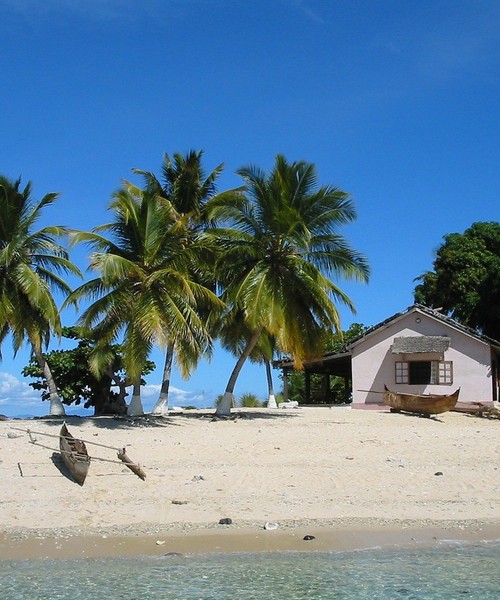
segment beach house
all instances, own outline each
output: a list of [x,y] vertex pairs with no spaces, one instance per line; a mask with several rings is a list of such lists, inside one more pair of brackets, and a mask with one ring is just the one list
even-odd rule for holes
[[[330,353],[317,360],[304,364],[305,390],[304,404],[329,404],[340,399],[332,397],[330,385],[331,377],[341,377],[347,382],[345,402],[352,402],[353,408],[364,408],[381,404],[385,385],[395,391],[422,394],[432,393],[447,394],[460,387],[460,401],[488,403],[499,400],[499,385],[500,343],[480,334],[435,310],[416,304],[367,330],[341,353]],[[283,370],[285,398],[287,394],[287,374],[293,370],[293,363],[289,360],[276,361],[275,366]]]

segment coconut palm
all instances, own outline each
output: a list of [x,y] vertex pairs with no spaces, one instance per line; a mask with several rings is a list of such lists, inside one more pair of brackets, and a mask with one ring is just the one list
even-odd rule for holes
[[[209,250],[208,243],[193,243],[186,234],[186,228],[182,218],[168,200],[149,190],[143,190],[126,181],[123,188],[115,194],[110,205],[115,217],[113,222],[97,227],[91,232],[74,232],[73,243],[86,243],[94,250],[90,258],[90,268],[98,273],[98,277],[77,288],[67,301],[76,303],[83,298],[96,299],[82,314],[80,324],[86,328],[92,328],[103,346],[123,337],[124,364],[133,386],[133,395],[128,410],[128,414],[143,414],[143,409],[140,394],[140,378],[145,363],[154,345],[164,348],[173,343],[180,349],[179,362],[185,376],[202,354],[211,348],[211,339],[197,311],[199,303],[217,307],[221,303],[212,292],[191,277],[203,264]],[[109,234],[112,239],[105,238],[104,233]]]
[[202,164],[203,150],[197,151],[192,150],[183,155],[179,153],[174,153],[172,158],[165,152],[161,169],[162,175],[160,180],[151,172],[135,169],[134,172],[144,177],[148,190],[169,200],[179,215],[189,215],[188,225],[189,229],[199,229],[204,223],[206,212],[206,202],[217,195],[216,181],[223,169],[223,164],[219,165],[206,177]]
[[[238,357],[245,349],[248,340],[252,333],[245,319],[244,313],[240,309],[232,312],[226,311],[219,316],[217,324],[214,324],[213,330],[221,342],[222,347]],[[277,408],[270,363],[273,357],[276,343],[273,337],[269,335],[266,331],[262,331],[255,345],[249,355],[250,361],[257,364],[264,365],[265,369],[268,391],[268,408]]]
[[212,203],[209,217],[229,224],[209,231],[205,234],[216,239],[222,254],[217,266],[224,301],[233,309],[241,310],[251,333],[229,379],[223,399],[216,411],[222,416],[230,413],[235,383],[241,369],[263,332],[273,336],[280,351],[292,355],[297,368],[301,368],[303,361],[321,355],[328,333],[339,330],[340,320],[336,303],[342,303],[354,311],[352,302],[330,277],[368,281],[369,269],[365,258],[353,250],[337,229],[355,219],[355,209],[348,194],[333,186],[318,187],[315,165],[304,162],[289,163],[279,154],[269,175],[253,165],[237,171],[246,183],[246,193]]
[[[186,227],[185,235],[191,239],[190,243],[196,243],[196,236],[208,227],[207,216],[207,205],[213,199],[219,197],[226,197],[231,191],[217,194],[216,181],[223,168],[222,163],[218,166],[206,177],[202,164],[203,151],[190,151],[185,154],[175,153],[172,158],[165,153],[161,169],[162,175],[160,180],[151,172],[135,169],[134,172],[144,177],[147,189],[152,193],[168,199]],[[180,349],[176,346],[176,342],[173,337],[167,344],[164,369],[159,397],[153,409],[153,414],[164,414],[168,412],[168,396],[174,352]],[[195,273],[190,275],[199,283],[214,290],[214,284],[198,266]],[[198,312],[201,316],[202,306],[198,304]],[[206,310],[202,318],[206,321],[208,317]]]
[[47,347],[52,333],[61,335],[60,315],[51,291],[58,291],[65,295],[71,292],[69,285],[61,278],[63,274],[81,275],[78,268],[70,262],[67,251],[54,239],[66,235],[67,229],[61,226],[52,226],[34,230],[44,208],[51,205],[57,198],[58,194],[48,193],[38,202],[31,197],[32,186],[30,182],[22,189],[20,179],[13,181],[0,175],[0,346],[8,334],[12,335],[15,355],[27,338],[45,378],[50,396],[50,415],[65,415],[50,368],[43,354],[43,348]]

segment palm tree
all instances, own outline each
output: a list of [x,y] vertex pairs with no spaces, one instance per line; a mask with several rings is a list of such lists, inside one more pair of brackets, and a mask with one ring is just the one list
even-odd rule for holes
[[348,194],[333,186],[318,187],[315,166],[305,162],[289,163],[279,154],[269,175],[257,167],[249,166],[237,171],[246,183],[246,193],[212,203],[210,218],[226,222],[228,226],[209,230],[206,235],[216,239],[221,250],[221,257],[217,265],[223,300],[234,310],[240,310],[251,333],[229,379],[223,399],[218,405],[217,414],[226,415],[230,413],[235,383],[241,369],[263,332],[274,337],[278,349],[293,356],[297,368],[302,368],[303,361],[321,355],[328,333],[339,330],[339,314],[334,302],[341,302],[354,312],[354,306],[345,293],[331,280],[330,276],[368,280],[369,269],[365,258],[354,251],[337,231],[338,227],[354,220],[356,211]]
[[160,181],[152,172],[134,169],[134,172],[144,177],[148,190],[169,200],[179,215],[188,216],[188,227],[193,230],[202,227],[206,219],[206,202],[217,195],[216,181],[223,169],[223,164],[219,165],[206,177],[202,164],[203,150],[197,151],[191,150],[184,155],[175,152],[172,159],[168,154],[164,153],[163,162],[161,168],[162,176]]
[[[140,394],[140,380],[144,365],[154,345],[164,348],[174,343],[180,348],[179,361],[183,374],[187,374],[203,352],[211,349],[211,339],[197,311],[198,304],[213,306],[221,305],[215,294],[192,278],[210,250],[207,242],[190,243],[183,220],[168,200],[149,190],[143,190],[126,181],[124,188],[115,194],[110,206],[116,218],[113,222],[97,227],[91,232],[74,232],[73,243],[83,242],[89,244],[94,250],[90,258],[90,267],[99,274],[97,278],[87,282],[74,291],[67,301],[76,303],[82,298],[96,299],[81,316],[80,324],[86,328],[92,328],[103,346],[122,337],[125,368],[133,386],[133,395],[128,410],[128,414],[143,414],[143,409]],[[111,233],[111,240],[101,234]]]
[[[186,227],[184,234],[190,239],[190,243],[196,243],[197,235],[209,226],[207,219],[207,207],[212,199],[229,196],[233,191],[217,194],[216,181],[223,168],[223,164],[219,165],[206,177],[202,164],[203,151],[192,151],[185,154],[174,153],[173,158],[165,153],[161,169],[162,174],[161,181],[151,172],[135,169],[134,172],[144,177],[147,189],[152,193],[168,199]],[[181,350],[173,337],[167,343],[162,383],[159,397],[153,409],[154,414],[168,414],[168,396],[173,358],[175,350],[178,358]],[[199,263],[195,272],[190,275],[200,284],[215,290],[213,278],[207,277],[207,273],[200,268]],[[209,317],[206,310],[203,315],[205,323]],[[202,306],[198,305],[198,311],[201,317]],[[213,305],[205,308],[212,309]]]
[[[220,340],[223,348],[238,356],[244,351],[248,340],[252,333],[245,319],[244,313],[240,309],[232,312],[225,311],[219,316],[217,324],[213,328],[214,332]],[[271,362],[275,349],[276,343],[273,337],[269,335],[266,331],[262,331],[255,345],[249,355],[250,362],[264,365],[265,369],[268,391],[268,408],[277,408],[277,406],[274,390],[271,369]]]
[[31,197],[31,181],[21,190],[21,180],[12,181],[0,175],[0,346],[8,334],[12,335],[15,355],[27,338],[46,380],[50,396],[50,415],[64,415],[65,411],[58,394],[50,368],[43,354],[43,348],[48,346],[51,334],[61,335],[61,325],[59,312],[51,291],[56,290],[66,295],[71,292],[70,286],[60,276],[64,273],[80,275],[78,268],[70,262],[67,251],[54,239],[67,234],[67,229],[59,225],[33,230],[44,209],[57,199],[58,194],[48,193],[38,202]]

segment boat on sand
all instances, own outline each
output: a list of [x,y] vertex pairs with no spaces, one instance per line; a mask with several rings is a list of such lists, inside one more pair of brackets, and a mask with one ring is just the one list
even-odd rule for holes
[[435,414],[440,414],[452,410],[455,406],[458,400],[460,388],[451,394],[444,395],[432,394],[415,394],[395,392],[390,390],[385,385],[384,400],[384,404],[391,406],[391,412],[398,412],[402,411],[417,414],[428,416]]
[[83,485],[89,469],[90,463],[90,459],[85,444],[82,440],[76,438],[69,432],[65,423],[63,423],[60,433],[60,449],[62,460],[74,479],[79,485]]

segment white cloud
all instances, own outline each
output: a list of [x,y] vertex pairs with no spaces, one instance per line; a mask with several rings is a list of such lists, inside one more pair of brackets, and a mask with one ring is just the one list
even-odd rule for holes
[[0,410],[10,416],[17,415],[32,414],[44,414],[46,407],[42,401],[40,393],[32,389],[28,384],[21,381],[11,374],[4,372],[0,372]]
[[[194,406],[198,408],[204,408],[213,406],[213,402],[201,391],[189,391],[170,386],[169,391],[169,406]],[[152,409],[158,398],[160,387],[159,385],[146,385],[141,388],[141,396],[144,408],[146,412]]]
[[[0,413],[12,417],[42,416],[48,413],[48,402],[41,401],[41,393],[33,389],[26,383],[18,379],[12,374],[0,371]],[[212,407],[213,403],[203,392],[199,391],[192,392],[171,386],[169,392],[169,406],[194,406],[198,408]],[[141,396],[145,411],[149,412],[156,402],[160,389],[160,385],[146,385],[141,388]],[[82,406],[65,407],[69,413],[76,411],[80,414],[92,414],[92,409],[85,411]],[[131,389],[127,390],[131,395]]]

